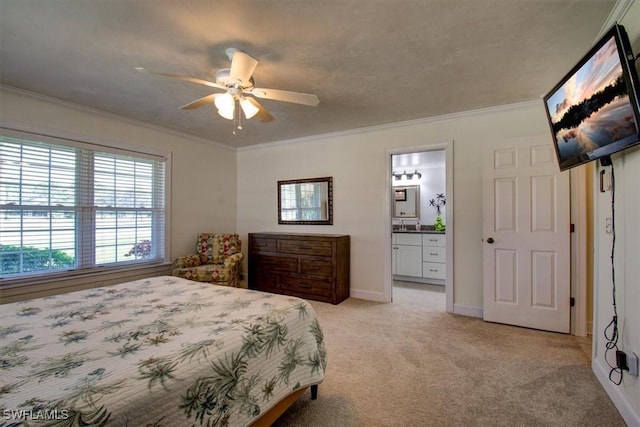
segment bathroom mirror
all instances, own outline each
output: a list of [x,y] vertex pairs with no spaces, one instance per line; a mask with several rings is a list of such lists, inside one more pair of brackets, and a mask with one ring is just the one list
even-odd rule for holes
[[412,186],[401,186],[393,187],[394,210],[393,214],[394,218],[419,218],[419,208],[420,204],[419,200],[420,192],[420,186],[416,185]]
[[277,185],[278,199],[278,224],[323,225],[333,225],[333,192],[332,177],[322,177],[320,178],[314,178],[290,180],[278,181]]

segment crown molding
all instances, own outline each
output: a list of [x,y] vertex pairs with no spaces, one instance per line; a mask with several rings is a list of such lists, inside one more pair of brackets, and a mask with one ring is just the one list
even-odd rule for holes
[[309,142],[330,138],[343,137],[366,133],[375,132],[402,127],[412,126],[481,115],[518,109],[539,104],[539,100],[471,110],[424,118],[371,126],[284,140],[270,142],[240,147],[233,147],[192,135],[184,133],[143,121],[130,118],[102,110],[74,103],[38,93],[29,91],[11,86],[0,84],[0,89],[9,92],[30,98],[76,110],[90,113],[114,120],[118,120],[123,122],[161,132],[207,145],[213,145],[222,149],[236,151],[244,151],[276,146]]
[[231,147],[214,141],[188,134],[140,120],[135,119],[98,109],[74,103],[38,93],[2,84],[0,84],[0,90],[10,92],[19,95],[68,108],[101,116],[113,120],[118,120],[133,125],[138,126],[163,133],[190,140],[194,142],[205,144],[209,146],[213,145],[221,149],[236,151],[236,147]]
[[605,34],[614,24],[622,20],[635,0],[617,0],[594,41],[599,40],[601,36]]
[[252,145],[248,146],[238,147],[236,151],[246,151],[273,147],[283,145],[311,142],[323,139],[343,137],[366,133],[375,132],[396,128],[427,124],[444,121],[471,117],[502,112],[537,106],[541,106],[541,100],[534,100],[517,103],[471,110],[424,118],[359,128],[298,138]]

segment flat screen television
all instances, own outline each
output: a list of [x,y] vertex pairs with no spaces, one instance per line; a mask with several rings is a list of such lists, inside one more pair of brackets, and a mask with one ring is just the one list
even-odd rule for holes
[[543,98],[559,165],[561,171],[598,159],[605,165],[610,163],[610,155],[640,142],[640,86],[634,58],[628,37],[623,26],[616,24],[603,36],[597,41],[591,49],[563,79]]

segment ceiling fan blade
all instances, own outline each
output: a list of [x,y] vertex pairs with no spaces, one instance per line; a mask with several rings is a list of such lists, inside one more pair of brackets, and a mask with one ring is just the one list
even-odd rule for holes
[[300,104],[312,106],[316,106],[320,103],[317,95],[311,94],[272,89],[258,88],[254,88],[248,92],[259,98],[269,99],[273,100],[282,101]]
[[137,67],[136,70],[142,72],[173,78],[203,85],[220,89],[224,90],[228,89],[226,87],[217,83],[202,79],[191,77],[189,76],[170,74],[150,71],[142,67]]
[[213,94],[198,99],[182,106],[181,105],[180,109],[189,110],[196,109],[213,103],[217,94]]
[[234,48],[230,48],[225,51],[231,60],[230,77],[240,80],[244,84],[248,84],[249,81],[259,61],[243,51]]
[[267,111],[265,107],[252,97],[245,97],[243,98],[247,100],[257,108],[259,109],[259,112],[257,113],[255,117],[259,120],[264,123],[273,121],[274,119],[272,115]]

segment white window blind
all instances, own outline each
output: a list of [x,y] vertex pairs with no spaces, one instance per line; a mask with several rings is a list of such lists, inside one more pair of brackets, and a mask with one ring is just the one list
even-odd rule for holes
[[81,270],[104,266],[164,261],[165,235],[165,162],[163,158],[112,149],[106,150],[84,144],[51,143],[51,138],[41,138],[46,140],[0,135],[0,279],[50,273],[63,270]]

